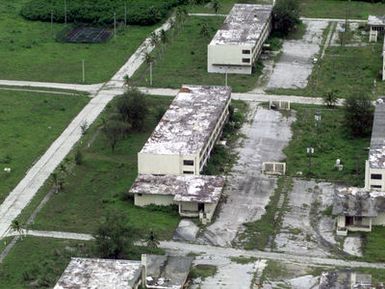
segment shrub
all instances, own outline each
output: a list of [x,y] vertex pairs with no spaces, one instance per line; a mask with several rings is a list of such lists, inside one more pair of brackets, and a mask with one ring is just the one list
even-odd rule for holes
[[[125,18],[125,2],[127,5],[127,20],[128,24],[139,25],[151,25],[157,23],[167,16],[172,8],[179,5],[187,3],[187,0],[112,0],[108,1],[104,0],[72,0],[67,2],[67,21],[72,22],[87,23],[101,25],[112,24],[114,21],[114,13],[116,13],[117,21],[123,22]],[[64,0],[31,0],[25,4],[21,11],[21,15],[27,19],[32,20],[51,21],[51,12],[53,12],[55,22],[65,22]]]

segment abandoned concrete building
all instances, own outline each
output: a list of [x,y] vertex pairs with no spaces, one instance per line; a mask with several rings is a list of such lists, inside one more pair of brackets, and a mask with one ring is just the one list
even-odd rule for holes
[[143,277],[143,283],[145,288],[152,289],[180,289],[184,288],[192,265],[193,257],[177,256],[173,256],[167,255],[163,256],[153,255],[148,255],[142,254],[142,263],[144,268]]
[[257,58],[260,54],[264,43],[270,33],[272,25],[272,5],[239,4],[235,4],[220,30],[218,30],[216,34],[208,46],[208,73],[215,73],[251,74],[253,66]]
[[[379,34],[384,34],[385,24],[385,16],[369,16],[368,19],[368,25],[370,30],[369,35],[369,42],[377,42]],[[382,80],[385,80],[385,37],[383,46],[382,55],[383,62],[382,69]]]
[[385,102],[381,98],[377,100],[375,108],[373,125],[371,139],[369,154],[368,159],[366,162],[365,175],[365,190],[372,190],[385,191],[385,129],[384,131],[385,123]]
[[358,188],[341,188],[336,190],[332,214],[337,216],[337,235],[346,236],[348,232],[369,232],[372,230],[372,226],[379,225],[385,225],[385,192],[369,191]]
[[55,289],[130,289],[146,288],[149,289],[182,289],[186,282],[193,261],[193,257],[161,255],[163,256],[153,255],[148,255],[142,254],[141,261],[125,260],[119,260],[80,258],[72,258],[70,262],[54,288]]
[[347,271],[325,272],[321,274],[320,281],[319,289],[378,289],[382,289],[384,288],[382,284],[373,285],[372,280],[372,276],[369,274],[365,274],[361,273],[353,272],[346,270]]
[[90,288],[99,289],[138,289],[142,282],[142,265],[141,261],[121,260],[91,259],[81,258],[72,258],[69,264],[53,289],[86,289]]
[[223,128],[228,118],[231,98],[231,88],[222,86],[200,86],[184,85],[171,104],[169,108],[142,149],[138,154],[138,174],[179,175],[199,175],[209,158],[212,148],[219,138]]
[[182,176],[168,175],[164,176],[148,175],[139,175],[131,188],[130,193],[134,194],[135,205],[140,206],[146,206],[151,204],[160,205],[178,205],[180,215],[186,217],[198,217],[203,222],[210,222],[217,206],[224,186],[225,178],[218,176]]

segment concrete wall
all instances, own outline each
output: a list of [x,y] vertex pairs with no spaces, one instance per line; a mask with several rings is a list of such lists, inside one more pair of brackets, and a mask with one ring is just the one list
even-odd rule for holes
[[[369,163],[370,162],[366,161],[365,178],[365,189],[369,190],[373,190],[384,191],[385,189],[385,169],[373,169],[369,167]],[[381,180],[373,179],[371,177],[372,174],[378,174],[382,175],[382,179]],[[373,187],[375,186],[380,186],[379,188]]]
[[[199,157],[197,156],[188,156],[167,154],[156,154],[144,153],[140,152],[138,155],[138,174],[157,174],[164,175],[168,174],[175,175],[183,175],[183,171],[192,171],[194,175],[199,175]],[[194,166],[187,166],[183,165],[183,160],[194,160]]]
[[376,225],[385,226],[385,213],[381,213],[375,218],[373,218],[372,223],[372,225]]
[[174,203],[174,196],[170,195],[143,195],[135,194],[134,200],[134,204],[137,206],[141,206],[142,207],[153,204],[156,205],[162,206],[166,206],[173,205]]

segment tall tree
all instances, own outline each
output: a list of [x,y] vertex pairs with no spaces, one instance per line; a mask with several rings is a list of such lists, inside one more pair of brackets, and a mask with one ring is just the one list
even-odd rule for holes
[[212,2],[212,6],[215,13],[217,14],[221,7],[221,5],[219,1],[217,0],[213,0]]
[[274,4],[272,15],[273,13],[273,27],[274,31],[284,36],[290,32],[296,29],[297,25],[301,23],[300,19],[299,6],[298,0],[277,0],[275,6]]
[[370,98],[363,93],[353,95],[345,100],[344,106],[345,118],[345,125],[349,128],[350,132],[353,137],[364,137],[370,135],[373,123],[373,119],[374,107]]

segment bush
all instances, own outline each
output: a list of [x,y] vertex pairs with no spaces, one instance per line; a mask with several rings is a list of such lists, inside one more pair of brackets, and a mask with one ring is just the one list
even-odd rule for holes
[[297,25],[301,23],[300,19],[299,10],[299,4],[298,0],[277,0],[276,4],[273,9],[273,26],[274,32],[283,36],[287,35],[292,31],[296,29]]
[[[167,16],[172,8],[179,5],[187,3],[187,0],[98,0],[72,0],[67,2],[67,21],[71,22],[86,23],[100,25],[112,24],[114,21],[114,13],[116,13],[117,21],[123,22],[125,18],[125,3],[127,3],[127,20],[128,24],[139,25],[151,25],[157,23]],[[27,19],[32,20],[51,21],[51,12],[53,12],[55,22],[65,22],[64,0],[31,0],[25,4],[21,11],[21,15]]]

